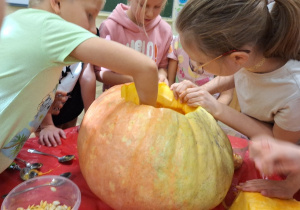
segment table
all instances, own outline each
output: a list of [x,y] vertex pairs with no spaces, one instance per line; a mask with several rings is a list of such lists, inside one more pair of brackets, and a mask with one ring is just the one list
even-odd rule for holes
[[[27,140],[17,157],[30,162],[40,162],[44,164],[40,171],[45,175],[58,175],[65,172],[72,172],[71,180],[76,183],[81,191],[82,196],[80,210],[112,210],[109,206],[103,202],[92,193],[82,175],[80,170],[77,151],[77,138],[78,136],[77,127],[73,127],[65,130],[67,138],[63,140],[62,144],[54,148],[44,146],[38,143],[38,138],[31,138]],[[216,210],[225,210],[223,204],[231,205],[238,192],[235,187],[238,183],[253,179],[261,178],[260,174],[255,168],[254,163],[249,159],[247,151],[244,160],[244,162],[241,168],[235,171],[233,178],[231,187],[223,203],[213,209]],[[7,169],[0,174],[0,196],[8,193],[17,185],[22,182],[19,176],[19,171],[11,169]],[[47,156],[29,153],[26,151],[30,148],[36,149],[40,151],[53,154],[57,156],[61,156],[70,154],[74,154],[75,158],[70,163],[60,164],[56,158]],[[231,141],[235,140],[235,142],[239,141],[239,137],[228,136]],[[4,198],[0,198],[0,206],[2,203]],[[25,166],[16,161],[21,167]],[[274,179],[280,179],[278,177]]]
[[[67,138],[64,140],[62,140],[62,144],[54,148],[44,146],[38,143],[38,138],[31,138],[27,140],[17,157],[30,162],[40,162],[44,164],[40,170],[45,175],[57,175],[61,174],[65,172],[72,172],[70,179],[77,184],[81,192],[81,205],[80,210],[99,210],[97,209],[106,210],[111,210],[111,208],[99,199],[91,192],[80,171],[77,150],[77,135],[78,137],[77,127],[73,127],[65,130]],[[1,196],[8,193],[17,185],[22,182],[21,178],[19,176],[19,171],[11,169],[7,169],[0,174],[0,195]],[[53,157],[36,154],[29,153],[26,151],[30,148],[37,149],[37,150],[55,155],[60,156],[71,154],[75,155],[75,158],[69,163],[59,163],[57,159]],[[21,166],[19,167],[24,167],[21,162],[15,161]],[[0,197],[0,206],[4,200]]]

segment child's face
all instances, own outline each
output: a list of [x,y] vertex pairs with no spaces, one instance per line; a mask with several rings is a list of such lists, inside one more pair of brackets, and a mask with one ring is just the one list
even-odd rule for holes
[[96,17],[97,17],[100,10],[102,9],[103,5],[103,0],[65,0],[67,1],[62,1],[60,2],[60,6],[61,10],[59,15],[64,19],[68,21],[78,25],[90,31],[95,34],[96,34]]
[[240,69],[234,64],[231,59],[228,59],[228,56],[219,56],[211,57],[207,55],[203,52],[197,49],[196,44],[192,43],[191,39],[184,39],[184,35],[181,33],[179,33],[181,44],[184,50],[189,56],[191,61],[193,61],[191,64],[198,69],[204,70],[215,75],[226,76],[234,74],[234,73]]
[[[156,18],[161,12],[165,5],[166,1],[167,0],[131,0],[130,8],[130,12],[131,12],[133,17],[135,17],[134,22],[139,25],[146,25],[152,20]],[[147,3],[146,4],[146,5],[143,4]]]

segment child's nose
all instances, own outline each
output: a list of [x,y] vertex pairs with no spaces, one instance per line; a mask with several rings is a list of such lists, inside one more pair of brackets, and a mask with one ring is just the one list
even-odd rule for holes
[[147,8],[145,14],[146,17],[148,18],[152,18],[153,14],[153,9],[149,8]]

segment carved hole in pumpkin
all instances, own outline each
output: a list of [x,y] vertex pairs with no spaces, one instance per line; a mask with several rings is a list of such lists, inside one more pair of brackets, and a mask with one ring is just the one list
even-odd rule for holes
[[[169,86],[164,83],[159,83],[158,90],[157,104],[156,107],[159,108],[168,108],[173,110],[182,114],[186,114],[194,111],[198,108],[196,107],[191,107],[184,103],[180,103],[180,101],[175,99],[174,96],[173,92],[170,90]],[[130,101],[133,102],[138,105],[139,104],[139,100],[137,92],[134,83],[130,83],[122,86],[121,91],[121,97],[125,99],[126,101]]]

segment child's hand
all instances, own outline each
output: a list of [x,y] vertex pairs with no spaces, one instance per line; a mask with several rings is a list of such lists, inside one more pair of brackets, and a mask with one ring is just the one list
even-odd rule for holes
[[52,116],[53,115],[58,115],[60,112],[60,110],[68,99],[69,97],[68,95],[67,97],[67,92],[57,91],[56,93],[54,102],[52,104],[51,108],[50,108]]
[[299,146],[288,142],[277,140],[270,136],[264,135],[252,138],[251,144],[249,146],[249,156],[255,163],[257,169],[262,173],[266,175],[272,175],[275,173],[279,174],[300,173],[300,165],[299,161],[300,155],[300,150]]
[[218,112],[220,108],[220,103],[216,100],[217,99],[210,94],[210,93],[205,90],[203,90],[198,87],[194,88],[189,88],[185,91],[179,95],[179,98],[182,103],[188,103],[186,104],[193,107],[197,107],[199,106],[203,107],[207,111],[214,116],[214,114]]
[[217,112],[220,108],[220,103],[208,92],[207,91],[188,80],[185,80],[180,83],[175,83],[171,86],[171,90],[173,90],[174,96],[175,98],[180,100],[181,103],[188,103],[186,104],[193,107],[197,107],[199,106],[203,107],[207,111],[214,116],[214,113],[218,113]]
[[61,137],[65,139],[66,139],[66,136],[63,130],[54,126],[55,125],[47,125],[49,126],[45,126],[40,132],[39,137],[39,142],[43,145],[50,147],[52,146],[55,147],[58,145],[61,145]]
[[204,108],[207,111],[214,116],[221,109],[220,104],[210,93],[205,90],[204,90],[199,87],[194,87],[196,88],[188,88],[184,91],[180,93],[178,97],[181,103],[185,103],[190,106],[192,107],[196,107],[200,106]]
[[163,82],[167,84],[169,87],[169,82],[166,76],[161,74],[159,74],[158,77],[159,82]]
[[171,85],[170,89],[173,91],[175,99],[177,100],[178,99],[180,94],[186,91],[187,88],[197,87],[197,85],[196,85],[190,81],[189,80],[185,80],[179,83],[175,83]]
[[163,68],[159,68],[158,71],[158,82],[163,82],[167,84],[169,87],[169,82],[167,76],[167,70]]

